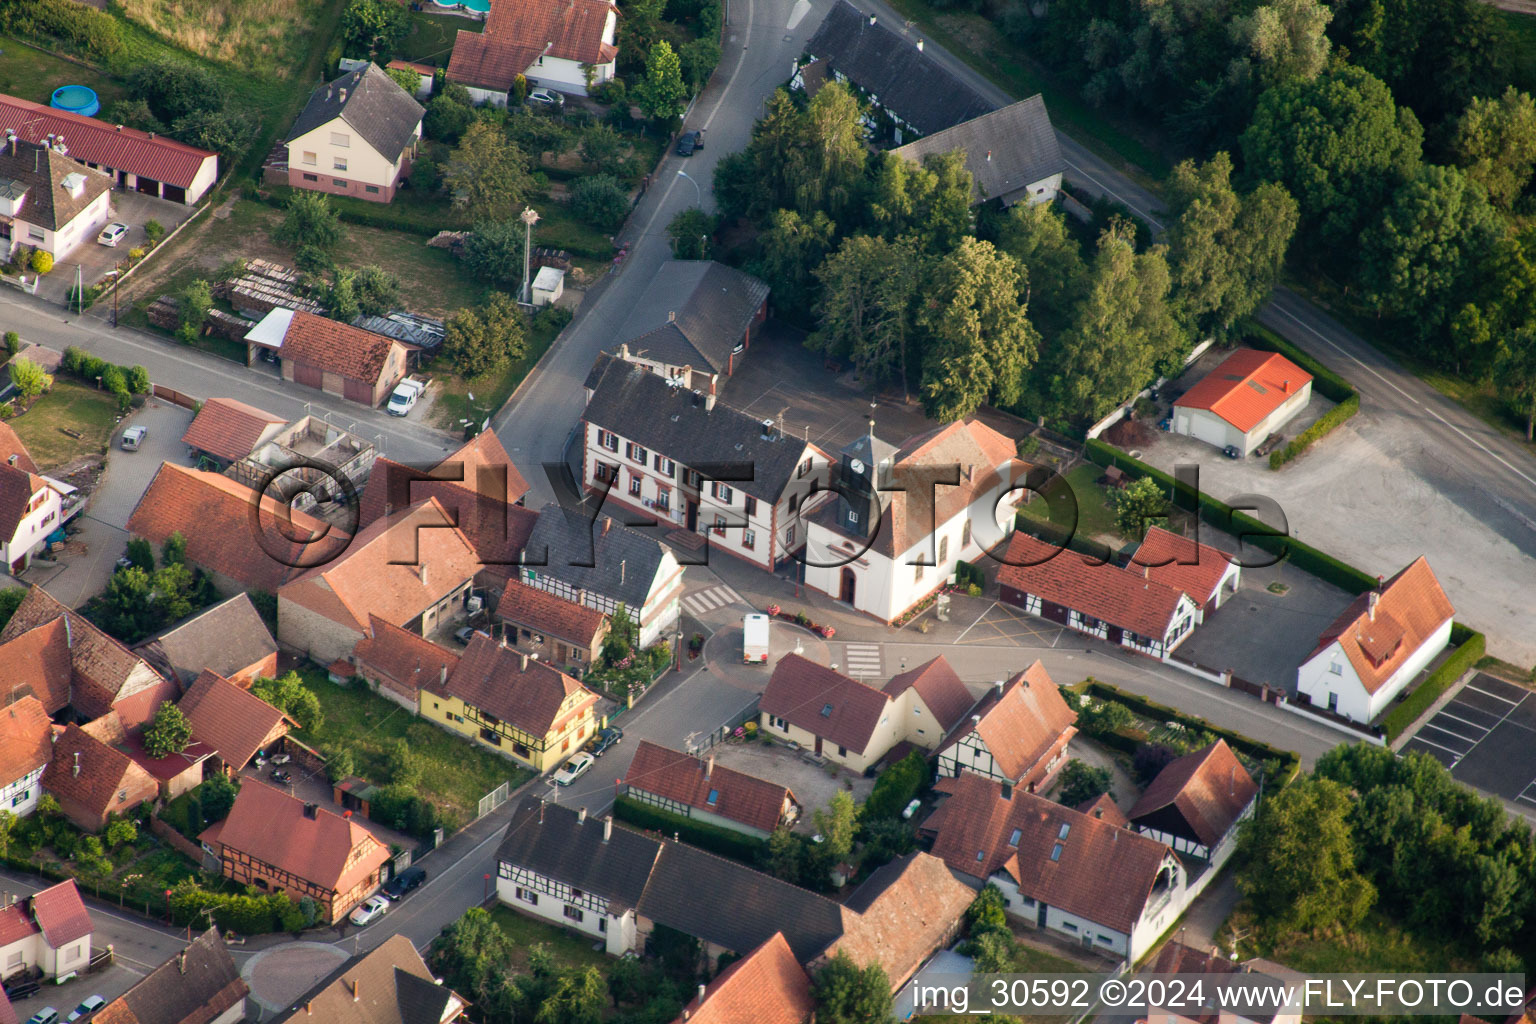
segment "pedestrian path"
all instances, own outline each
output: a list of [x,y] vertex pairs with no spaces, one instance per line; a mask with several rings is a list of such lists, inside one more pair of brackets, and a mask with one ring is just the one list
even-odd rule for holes
[[685,595],[682,599],[682,603],[694,616],[700,616],[708,612],[743,601],[740,595],[728,586],[722,584]]
[[845,674],[856,677],[874,677],[882,675],[882,649],[879,643],[844,643],[846,664],[843,666]]

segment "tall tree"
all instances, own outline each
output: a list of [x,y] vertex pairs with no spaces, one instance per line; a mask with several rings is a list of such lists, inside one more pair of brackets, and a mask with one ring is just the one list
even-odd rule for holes
[[817,210],[825,211],[834,221],[840,221],[851,204],[862,180],[867,151],[859,101],[841,83],[833,82],[820,89],[808,105],[803,119],[804,135],[802,146],[805,158],[795,189],[795,207],[805,216]]
[[851,796],[846,790],[839,789],[833,796],[828,806],[813,813],[813,821],[818,834],[823,837],[823,842],[819,845],[827,858],[836,862],[846,858],[852,850],[854,838],[858,823],[858,808]]
[[1309,776],[1270,796],[1255,819],[1243,825],[1239,845],[1245,856],[1237,884],[1266,926],[1281,932],[1288,929],[1311,930],[1333,926],[1350,927],[1357,923],[1375,902],[1375,888],[1359,874],[1350,824],[1351,796],[1344,786],[1330,779]]
[[776,308],[789,319],[804,321],[815,302],[813,271],[820,264],[831,247],[836,225],[820,210],[805,218],[791,209],[777,209],[770,215],[769,227],[760,237],[760,255],[753,268],[755,273],[765,279],[778,297],[775,301]]
[[813,982],[812,994],[819,1024],[888,1024],[893,1018],[893,1002],[888,978],[883,969],[874,962],[861,969],[846,952],[840,951],[817,972]]
[[1289,82],[1266,91],[1260,98],[1252,123],[1241,139],[1248,173],[1256,180],[1280,181],[1299,202],[1303,225],[1315,241],[1342,255],[1351,251],[1359,231],[1390,194],[1419,165],[1423,131],[1410,109],[1396,107],[1391,93],[1379,79],[1352,65],[1341,65],[1310,81]]
[[839,358],[848,358],[861,375],[877,386],[896,378],[906,384],[908,347],[913,328],[914,308],[924,276],[925,261],[910,237],[888,242],[885,238],[856,235],[849,238],[815,270],[822,292],[816,308],[817,330],[806,343]]
[[972,414],[982,403],[995,399],[1006,405],[1016,403],[1021,396],[1024,374],[1036,359],[1039,335],[1028,319],[1025,301],[1026,275],[1015,259],[984,241],[968,238],[938,262],[929,283],[929,298],[917,315],[923,342],[922,371],[922,401],[928,416],[946,422]]
[[1028,273],[1030,317],[1047,337],[1052,337],[1068,326],[1073,306],[1084,288],[1087,270],[1079,243],[1069,232],[1064,217],[1054,204],[1015,204],[997,226],[996,245],[1015,259]]
[[1175,167],[1167,183],[1167,205],[1171,220],[1168,231],[1168,260],[1176,303],[1183,314],[1200,332],[1223,331],[1258,308],[1270,295],[1298,221],[1297,205],[1283,186],[1268,181],[1241,197],[1231,185],[1231,158],[1223,150],[1202,166],[1186,160]]
[[583,968],[575,968],[561,973],[548,996],[539,1004],[535,1019],[538,1024],[599,1024],[608,1001],[608,991],[602,975],[596,967],[590,965]]
[[1513,335],[1501,347],[1494,365],[1494,380],[1499,391],[1525,421],[1525,434],[1528,442],[1536,438],[1536,330],[1527,327]]
[[461,309],[448,319],[442,353],[464,377],[473,378],[504,365],[509,361],[521,358],[527,350],[523,316],[508,295],[494,291],[485,304],[477,308]]
[[284,712],[304,730],[313,733],[323,725],[324,717],[318,697],[306,685],[296,671],[290,671],[279,677],[261,677],[251,684],[250,691],[253,695]]
[[339,217],[325,194],[306,190],[295,190],[287,199],[285,220],[272,233],[277,242],[294,247],[313,246],[322,250],[331,250],[340,243],[342,235]]
[[430,956],[432,966],[452,988],[464,993],[483,1008],[486,999],[504,988],[515,944],[482,907],[471,907],[461,918],[449,925],[435,941]]
[[1509,209],[1530,184],[1536,165],[1536,100],[1510,85],[1499,99],[1475,98],[1457,122],[1452,149],[1458,164],[1466,170],[1467,175],[1486,189],[1492,202],[1504,209]]
[[152,757],[158,758],[183,752],[193,739],[191,725],[178,707],[170,701],[163,701],[143,733],[143,744],[146,752]]
[[526,196],[531,186],[527,156],[507,138],[496,122],[481,118],[470,125],[451,154],[443,177],[454,204],[462,217],[472,220],[504,221],[513,219],[520,212],[517,208]]
[[1235,18],[1232,23],[1232,37],[1250,51],[1258,67],[1261,81],[1266,85],[1312,80],[1326,67],[1331,44],[1325,30],[1332,17],[1332,11],[1318,0],[1271,0],[1248,15]]
[[644,76],[636,90],[639,107],[646,116],[656,121],[669,122],[681,116],[687,104],[688,88],[683,78],[680,59],[668,41],[660,40],[651,46],[647,55]]

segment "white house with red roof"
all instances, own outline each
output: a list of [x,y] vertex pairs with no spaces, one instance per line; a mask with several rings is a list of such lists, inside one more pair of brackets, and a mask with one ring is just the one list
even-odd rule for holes
[[1225,741],[1218,738],[1214,743],[1173,760],[1158,773],[1129,812],[1128,823],[1144,835],[1166,844],[1187,859],[1193,857],[1207,862],[1214,868],[1220,868],[1235,850],[1238,825],[1252,815],[1257,807],[1258,786]]
[[84,969],[90,961],[93,924],[73,880],[67,880],[28,897],[21,898],[0,910],[0,973],[6,977],[34,969],[54,978]]
[[[40,781],[51,757],[53,744],[52,724],[42,703],[35,696],[27,695],[10,701],[0,714],[0,810],[21,818],[36,809],[40,791]],[[19,672],[16,679],[21,682],[22,676]]]
[[947,737],[937,756],[938,775],[948,778],[967,771],[1033,792],[1043,787],[1064,762],[1066,747],[1076,732],[1077,712],[1070,708],[1040,661],[1038,660],[1008,681],[999,681],[962,724]]
[[1173,403],[1171,431],[1188,435],[1220,448],[1236,447],[1245,457],[1309,404],[1313,377],[1281,354],[1240,347]]
[[1153,578],[1149,567],[1121,567],[1066,548],[1058,547],[1021,532],[1014,534],[998,571],[999,600],[1042,618],[1165,661],[1193,630],[1199,611],[1197,604],[1184,590]]
[[1238,590],[1241,584],[1241,568],[1234,558],[1221,550],[1157,526],[1150,526],[1132,559],[1132,568],[1145,568],[1150,579],[1182,590],[1197,605],[1196,623],[1203,623],[1205,612],[1215,610]]
[[575,95],[586,95],[589,87],[614,79],[617,53],[616,36],[618,6],[610,0],[494,0],[481,32],[459,30],[446,75],[448,81],[464,85],[475,102],[505,107],[517,77],[524,77],[529,89],[541,87]]
[[838,496],[802,516],[806,523],[805,584],[882,621],[891,622],[952,579],[959,559],[974,561],[1006,538],[1014,523],[1015,487],[1026,471],[1012,439],[970,417],[908,440],[898,448],[876,439],[872,419],[865,435],[844,448],[832,488]]
[[1359,723],[1370,723],[1448,644],[1455,610],[1423,556],[1389,580],[1356,598],[1322,634],[1313,652],[1298,670],[1298,693],[1314,705]]

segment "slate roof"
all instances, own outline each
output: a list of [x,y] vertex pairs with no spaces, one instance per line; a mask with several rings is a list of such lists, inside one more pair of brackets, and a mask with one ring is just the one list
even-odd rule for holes
[[[71,801],[96,815],[127,812],[140,800],[153,798],[158,791],[156,779],[125,754],[115,749],[77,725],[71,725],[55,740],[52,759],[42,778],[42,787],[63,801]],[[79,775],[74,774],[75,753],[79,753]]]
[[215,926],[199,935],[183,950],[152,970],[122,995],[92,1017],[92,1021],[109,1021],[115,1024],[206,1024],[245,999],[249,990]]
[[1014,533],[998,575],[999,583],[1094,617],[1144,637],[1161,640],[1173,624],[1183,591],[1150,578],[1150,572],[1090,561],[1087,556],[1046,543],[1021,531]]
[[702,1000],[695,998],[675,1024],[702,1024],[805,1024],[815,1012],[810,979],[797,960],[782,933],[775,933],[771,938],[717,975],[705,989]]
[[284,723],[285,717],[281,711],[215,672],[205,669],[187,691],[178,705],[190,724],[194,738],[216,750],[224,761],[238,770],[248,764],[275,730]]
[[1426,559],[1422,556],[1375,590],[1358,595],[1322,634],[1308,661],[1323,653],[1336,640],[1368,693],[1375,693],[1455,612]]
[[[1218,739],[1213,744],[1175,759],[1159,772],[1129,813],[1132,825],[1151,824],[1160,831],[1176,834],[1214,848],[1232,828],[1258,792],[1257,785],[1224,740]],[[1174,824],[1171,818],[1177,819],[1183,827]],[[1157,813],[1171,810],[1171,815]]]
[[371,386],[377,383],[393,348],[401,343],[391,338],[344,323],[301,311],[293,311],[278,351],[283,358],[307,363],[351,380],[364,382]]
[[435,498],[411,507],[362,529],[337,559],[311,569],[282,586],[278,595],[359,633],[365,631],[371,613],[402,627],[472,579],[479,567],[474,550]]
[[34,496],[49,486],[42,476],[0,462],[0,538],[7,542],[14,538],[22,520],[27,516],[30,504]]
[[216,154],[177,141],[161,134],[154,135],[123,125],[115,125],[93,118],[7,95],[0,95],[0,135],[6,130],[14,130],[23,138],[36,142],[42,142],[48,134],[64,135],[70,158],[133,173],[182,188],[190,188],[205,162]]
[[961,722],[976,703],[975,699],[945,658],[941,655],[915,668],[892,677],[883,689],[893,700],[909,688],[915,689],[925,705],[946,732]]
[[810,447],[801,437],[778,433],[776,424],[769,438],[761,419],[717,402],[712,409],[706,407],[705,397],[684,387],[675,387],[665,378],[641,366],[605,354],[599,356],[585,385],[593,391],[582,419],[709,476],[709,467],[740,466],[752,479],[728,481],[729,486],[765,502],[776,503],[781,498]]
[[604,822],[590,817],[581,822],[575,809],[543,802],[529,795],[518,806],[497,851],[497,860],[525,868],[633,909],[638,903],[662,850],[661,840],[615,825],[607,842],[603,839]]
[[[546,736],[560,724],[597,702],[598,694],[587,690],[576,680],[541,660],[520,652],[483,633],[476,633],[445,684],[434,678],[425,679],[420,685],[430,693],[458,698],[534,736]],[[576,704],[562,712],[562,707],[571,696],[580,696]]]
[[945,751],[971,733],[976,732],[991,754],[999,771],[1017,783],[1065,738],[1069,740],[1076,732],[1076,712],[1068,705],[1041,662],[1037,661],[1007,681],[1000,694],[995,687],[986,694],[968,718],[946,738],[940,749]]
[[749,775],[715,763],[713,756],[698,758],[641,739],[623,781],[626,786],[699,809],[765,832],[772,832],[783,818],[786,801],[799,805],[792,792],[785,786]]
[[[66,227],[99,197],[111,189],[113,180],[102,171],[86,167],[42,144],[18,139],[14,152],[0,140],[0,179],[8,179],[26,187],[26,195],[14,219],[55,231]],[[83,182],[78,196],[65,188],[65,180],[72,175],[79,175]]]
[[526,544],[523,563],[540,576],[548,576],[577,589],[611,597],[638,615],[669,552],[652,534],[624,526],[609,516],[601,515],[594,520],[580,511],[572,511],[552,502],[543,507]]
[[[923,831],[935,833],[932,852],[957,872],[982,880],[1001,870],[1014,879],[1023,895],[1125,933],[1131,932],[1150,896],[1165,859],[1174,856],[1167,845],[1016,788],[1004,798],[1002,784],[969,772],[937,782],[935,790],[950,795],[923,824]],[[1052,860],[1055,845],[1059,844],[1062,851]]]
[[864,752],[881,717],[889,711],[890,698],[886,693],[863,684],[839,672],[797,654],[788,654],[777,663],[760,699],[759,711],[780,718],[829,742],[856,751]]
[[733,350],[740,344],[751,323],[771,292],[765,281],[715,261],[667,260],[663,262],[614,336],[627,344],[632,353],[645,349],[647,358],[678,366],[688,365],[725,373]]
[[353,657],[359,663],[369,667],[414,692],[428,682],[440,680],[445,672],[451,676],[461,661],[458,655],[410,631],[392,624],[370,612],[367,632],[354,644]]
[[278,652],[276,642],[247,594],[241,593],[192,616],[155,637],[145,641],[133,650],[165,674],[175,676],[183,687],[188,685],[205,669],[229,678]]
[[1199,606],[1204,608],[1213,597],[1222,579],[1234,563],[1222,550],[1153,525],[1148,530],[1132,559],[1131,569],[1146,567],[1150,579],[1181,589]]
[[340,117],[378,153],[393,163],[411,142],[426,110],[378,66],[370,62],[365,68],[352,71],[314,90],[304,108],[296,119],[285,142],[290,142]]
[[230,398],[208,398],[183,435],[181,440],[188,446],[232,462],[250,456],[271,426],[287,423],[286,419]]
[[[34,696],[26,695],[9,702],[0,712],[0,789],[47,765],[52,754],[52,724],[42,703]],[[0,649],[0,658],[5,653]]]
[[239,851],[323,888],[340,893],[347,892],[391,858],[388,848],[353,818],[346,818],[322,806],[315,809],[314,818],[305,815],[305,801],[258,780],[246,780],[216,837],[224,848]]
[[825,950],[828,957],[843,951],[859,965],[878,964],[885,972],[894,991],[899,989],[937,949],[943,948],[954,935],[965,912],[977,895],[973,889],[956,878],[941,859],[919,851],[888,863],[875,870],[849,897],[843,906],[854,913],[849,917],[846,933]]
[[326,1024],[434,1024],[457,1019],[467,1002],[450,988],[434,984],[433,975],[408,938],[397,933],[369,952],[351,959],[317,983],[311,990],[294,1001],[294,1008],[276,1018],[277,1024],[293,1020],[304,1022],[322,1021]]
[[16,458],[15,466],[24,471],[34,473],[41,472],[18,435],[8,423],[0,422],[0,464],[9,464],[12,457]]
[[1240,347],[1174,402],[1174,407],[1209,410],[1241,432],[1247,433],[1292,397],[1313,379],[1311,375],[1281,354]]
[[502,592],[496,613],[498,617],[538,633],[589,648],[603,631],[607,618],[604,613],[510,579]]
[[[167,462],[162,465],[132,512],[127,525],[129,533],[161,546],[175,531],[184,535],[188,562],[225,576],[248,588],[274,592],[284,583],[304,570],[298,567],[322,564],[347,547],[349,535],[328,523],[284,505],[271,494],[263,494],[220,474],[205,472]],[[290,536],[318,538],[309,544],[297,543]]]
[[1009,195],[1065,171],[1065,161],[1041,94],[1030,97],[927,136],[894,150],[895,154],[920,165],[926,157],[958,150],[965,154],[967,168],[973,176],[973,203]]
[[33,627],[22,633],[4,638],[0,645],[0,664],[5,664],[7,685],[11,690],[7,697],[35,697],[43,706],[45,714],[52,715],[70,704],[72,669],[65,618],[61,617]]
[[870,19],[847,0],[839,0],[804,48],[813,59],[829,62],[831,68],[874,97],[877,101],[926,136],[977,117],[994,109],[991,103],[951,73],[933,57],[917,49],[915,40],[907,40],[883,23],[870,24]]
[[74,881],[65,880],[35,894],[29,901],[31,914],[50,947],[57,949],[93,933],[93,924]]
[[459,30],[446,74],[449,81],[501,91],[510,90],[517,76],[526,72],[541,54],[581,63],[604,64],[616,59],[617,46],[603,42],[608,13],[616,8],[606,0],[495,0],[480,32]]

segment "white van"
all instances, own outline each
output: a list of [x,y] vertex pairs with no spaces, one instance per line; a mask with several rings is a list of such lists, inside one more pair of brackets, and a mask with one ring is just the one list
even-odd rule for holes
[[768,661],[770,641],[770,618],[766,614],[755,613],[743,616],[743,655],[745,664],[764,664]]

